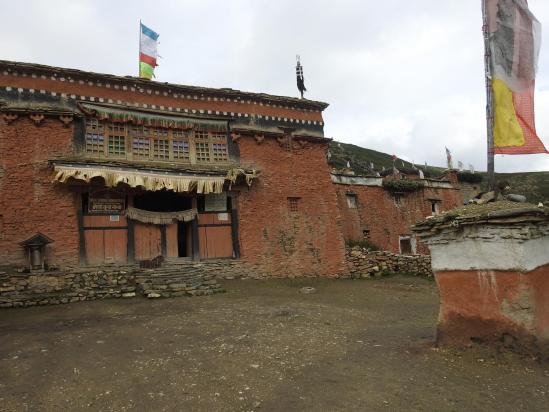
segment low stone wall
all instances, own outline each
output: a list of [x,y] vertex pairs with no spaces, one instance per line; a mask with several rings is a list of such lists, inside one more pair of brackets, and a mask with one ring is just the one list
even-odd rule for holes
[[431,257],[428,255],[402,255],[384,251],[371,251],[357,247],[347,249],[346,254],[349,272],[352,278],[366,278],[374,276],[380,276],[385,273],[411,274],[419,276],[432,277],[433,275],[431,268]]
[[62,272],[30,273],[0,273],[0,308],[23,307],[41,305],[50,305],[89,300],[109,298],[131,298],[139,294],[152,298],[160,297],[205,295],[224,291],[213,276],[198,269],[191,272],[178,268],[140,269],[136,267],[94,269],[89,268]]

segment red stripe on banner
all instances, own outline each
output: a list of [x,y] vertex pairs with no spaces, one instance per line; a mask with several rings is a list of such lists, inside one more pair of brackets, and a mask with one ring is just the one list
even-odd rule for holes
[[499,154],[526,154],[549,153],[541,140],[537,135],[535,124],[534,99],[534,83],[522,93],[513,92],[513,102],[517,119],[524,133],[525,143],[523,146],[502,147],[495,147],[494,153]]
[[142,62],[146,63],[150,65],[154,68],[154,67],[158,66],[156,62],[156,58],[154,58],[145,54],[141,53],[140,54],[140,62]]

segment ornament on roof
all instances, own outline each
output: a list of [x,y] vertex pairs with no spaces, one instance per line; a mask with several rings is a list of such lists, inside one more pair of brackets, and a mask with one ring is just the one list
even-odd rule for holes
[[306,86],[305,88],[304,81],[303,68],[300,62],[300,56],[296,55],[297,64],[296,65],[296,69],[297,87],[301,95],[302,100],[304,97],[304,92],[307,91]]

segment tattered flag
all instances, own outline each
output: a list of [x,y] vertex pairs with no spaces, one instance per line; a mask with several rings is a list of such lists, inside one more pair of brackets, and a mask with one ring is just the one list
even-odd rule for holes
[[499,154],[518,154],[549,153],[536,133],[534,115],[534,91],[541,36],[541,24],[530,11],[526,0],[486,0],[487,25],[486,29],[489,37],[490,66],[488,75],[491,82],[494,106],[493,134],[494,140],[494,153]]
[[307,91],[306,86],[305,88],[304,81],[303,68],[300,62],[300,56],[298,55],[296,56],[297,62],[296,69],[297,87],[301,95],[301,98],[304,98],[304,92]]
[[452,156],[450,151],[446,146],[445,148],[446,152],[447,162],[448,169],[453,169],[453,167]]

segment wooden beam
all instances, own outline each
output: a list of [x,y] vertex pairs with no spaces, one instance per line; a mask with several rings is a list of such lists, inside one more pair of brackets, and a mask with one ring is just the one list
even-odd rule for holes
[[[83,217],[83,213],[80,206],[77,211],[77,217],[79,237],[79,256],[80,264],[84,266],[87,265],[86,250],[85,241],[84,228]],[[81,196],[78,196],[81,204]]]

